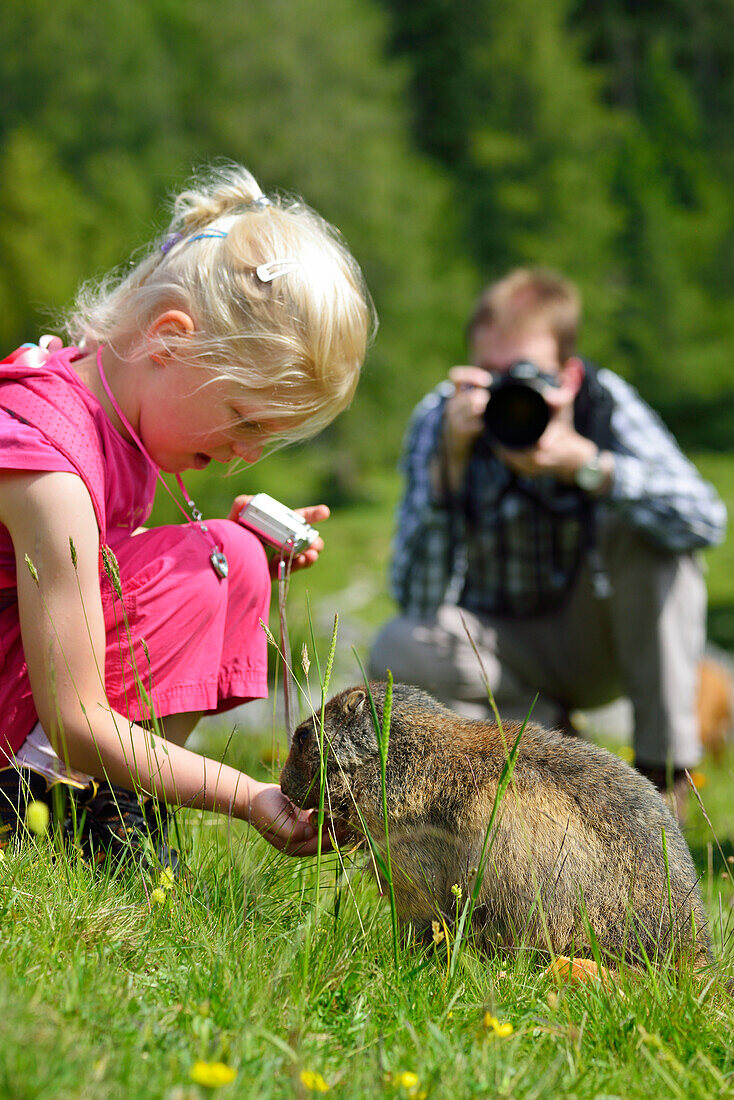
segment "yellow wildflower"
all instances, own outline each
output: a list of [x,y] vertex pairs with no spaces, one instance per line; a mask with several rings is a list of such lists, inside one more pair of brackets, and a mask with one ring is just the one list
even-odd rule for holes
[[50,813],[48,805],[44,802],[34,800],[28,803],[25,816],[25,822],[28,830],[37,835],[41,835],[48,830],[50,819]]
[[237,1077],[237,1071],[231,1067],[221,1062],[207,1062],[199,1060],[194,1063],[190,1070],[190,1078],[198,1084],[208,1088],[216,1088],[230,1083]]
[[444,932],[439,921],[435,920],[431,921],[433,944],[439,944],[444,938],[445,933]]
[[618,754],[621,759],[633,765],[635,758],[635,753],[633,747],[630,745],[623,745],[619,747]]
[[693,784],[696,789],[703,789],[707,784],[708,780],[706,775],[699,771],[695,770],[690,773]]
[[512,1024],[508,1022],[500,1023],[498,1019],[487,1012],[484,1017],[484,1027],[491,1031],[499,1037],[506,1037],[512,1034],[514,1029]]
[[157,905],[163,905],[166,901],[166,891],[159,886],[151,891],[150,898],[151,902]]
[[321,1074],[317,1072],[309,1070],[303,1070],[300,1074],[300,1080],[304,1087],[310,1091],[319,1092],[325,1092],[329,1090],[331,1086],[327,1083]]
[[175,885],[175,876],[170,867],[164,867],[160,874],[159,881],[159,886],[165,890],[172,890]]
[[411,1100],[426,1100],[427,1094],[427,1090],[419,1090],[419,1078],[417,1074],[411,1071],[405,1071],[397,1075],[394,1082],[396,1086],[402,1088]]
[[457,901],[461,900],[463,895],[463,891],[462,886],[458,883],[454,883],[451,888],[451,891]]

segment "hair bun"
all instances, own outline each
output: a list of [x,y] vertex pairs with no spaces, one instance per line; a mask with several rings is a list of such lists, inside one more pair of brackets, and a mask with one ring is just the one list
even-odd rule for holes
[[234,213],[264,197],[262,190],[252,174],[246,169],[236,164],[218,170],[213,176],[209,174],[199,189],[195,184],[178,195],[173,206],[174,213],[168,233],[178,231],[187,234],[200,230],[222,217]]

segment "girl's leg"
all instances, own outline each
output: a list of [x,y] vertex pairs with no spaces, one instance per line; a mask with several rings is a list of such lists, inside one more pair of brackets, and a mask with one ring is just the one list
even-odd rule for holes
[[230,566],[227,579],[218,578],[209,561],[210,544],[197,528],[187,525],[154,529],[129,538],[113,546],[120,568],[123,602],[109,583],[103,583],[103,602],[107,631],[106,686],[111,706],[134,721],[219,711],[267,694],[267,641],[262,625],[268,618],[271,584],[264,547],[249,531],[230,521],[213,521],[208,524],[211,534],[223,548]]
[[[154,529],[117,543],[113,548],[119,564],[123,597],[122,602],[110,583],[103,584],[103,600],[107,629],[106,683],[111,706],[131,720],[151,724],[158,721],[166,738],[183,746],[203,712],[221,710],[267,694],[267,642],[260,622],[267,622],[271,584],[264,548],[250,532],[229,521],[212,521],[208,526],[228,558],[229,573],[225,581],[217,576],[209,563],[210,543],[191,525]],[[167,842],[168,808],[156,799],[143,798],[103,783],[85,805],[89,847],[120,856],[133,847],[155,852],[165,867],[177,861]]]
[[165,738],[175,744],[183,746],[202,716],[202,712],[196,712],[168,716],[163,720],[162,727]]
[[[229,577],[224,581],[215,574],[209,561],[210,545],[198,529],[187,526],[163,528],[115,541],[113,548],[119,564],[123,600],[105,577],[102,588],[107,630],[106,683],[110,705],[130,720],[151,725],[158,721],[166,738],[183,745],[203,711],[215,711],[267,694],[265,623],[269,609],[270,582],[264,550],[254,536],[236,524],[220,520],[209,525],[229,560]],[[63,816],[66,834],[96,863],[112,856],[116,861],[153,852],[164,866],[176,863],[167,842],[168,808],[157,801],[101,781],[58,783],[58,777],[32,765],[0,769],[0,848],[22,825],[28,800],[46,801],[55,815],[60,793],[68,810]],[[36,727],[48,751],[62,770],[41,729]]]

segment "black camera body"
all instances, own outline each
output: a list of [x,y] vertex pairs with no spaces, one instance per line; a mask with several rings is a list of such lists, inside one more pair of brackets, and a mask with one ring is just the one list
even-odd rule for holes
[[550,419],[550,411],[543,395],[548,386],[558,387],[559,382],[556,376],[542,370],[531,361],[517,361],[494,379],[489,387],[489,398],[484,415],[485,430],[490,442],[496,442],[508,449],[520,450],[534,445],[543,433]]

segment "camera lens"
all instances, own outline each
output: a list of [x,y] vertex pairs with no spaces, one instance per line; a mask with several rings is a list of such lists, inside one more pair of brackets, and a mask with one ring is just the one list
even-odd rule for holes
[[543,394],[546,385],[557,385],[555,378],[541,371],[534,364],[522,361],[512,365],[506,372],[495,379],[490,387],[490,396],[484,415],[485,428],[491,439],[510,449],[522,449],[534,445],[543,433],[551,416]]
[[485,413],[485,425],[490,434],[501,444],[510,449],[523,449],[536,443],[547,426],[549,419],[549,412],[545,400],[537,390],[522,382],[508,382],[491,395]]

